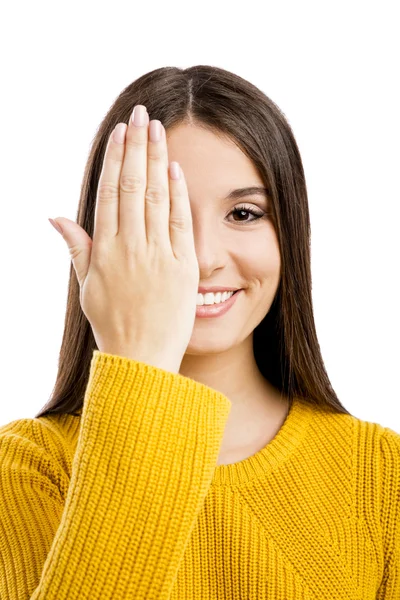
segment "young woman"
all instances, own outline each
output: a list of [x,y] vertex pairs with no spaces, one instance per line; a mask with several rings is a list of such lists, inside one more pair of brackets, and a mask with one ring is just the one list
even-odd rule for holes
[[31,599],[221,599],[232,598],[288,600],[322,598],[377,600],[400,598],[400,433],[359,419],[345,410],[332,388],[321,355],[314,323],[311,289],[309,210],[304,172],[296,140],[282,112],[263,92],[237,75],[215,67],[197,66],[186,69],[160,68],[139,78],[121,93],[99,127],[86,167],[76,223],[60,216],[55,223],[68,247],[72,258],[66,318],[57,379],[52,398],[36,417],[11,422],[0,429],[0,597],[8,600]]

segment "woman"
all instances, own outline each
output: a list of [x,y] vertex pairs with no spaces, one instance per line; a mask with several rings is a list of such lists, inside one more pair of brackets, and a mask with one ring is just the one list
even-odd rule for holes
[[400,597],[400,435],[391,429],[355,418],[340,404],[325,370],[315,330],[311,295],[310,224],[305,178],[300,154],[290,126],[281,111],[263,92],[237,75],[215,67],[197,66],[188,69],[160,68],[139,78],[121,93],[99,127],[86,167],[76,222],[60,217],[55,223],[68,246],[72,258],[66,320],[57,379],[52,398],[35,418],[15,421],[0,428],[1,598],[91,599],[272,598],[278,599],[331,598],[393,599]]

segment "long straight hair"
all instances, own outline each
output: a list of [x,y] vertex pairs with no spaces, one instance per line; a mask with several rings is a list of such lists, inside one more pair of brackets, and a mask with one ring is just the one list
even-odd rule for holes
[[[279,244],[281,259],[281,279],[273,302],[267,314],[253,332],[253,351],[258,368],[266,379],[288,397],[290,405],[296,395],[309,403],[337,413],[351,414],[341,403],[333,389],[325,369],[317,337],[312,306],[312,293],[309,207],[303,165],[297,144],[290,126],[283,113],[273,101],[254,85],[237,75],[223,69],[206,65],[198,65],[186,69],[163,67],[145,74],[126,87],[117,98],[100,125],[94,138],[84,172],[76,221],[93,240],[95,206],[98,183],[109,136],[119,121],[127,123],[135,105],[142,104],[146,106],[151,119],[159,119],[166,129],[189,122],[208,129],[217,135],[226,136],[236,143],[255,166],[269,191],[272,204],[272,218]],[[51,414],[69,414],[77,416],[81,413],[88,380],[93,351],[98,349],[89,322],[81,309],[79,284],[71,261],[65,322],[55,385],[48,401],[35,418]]]

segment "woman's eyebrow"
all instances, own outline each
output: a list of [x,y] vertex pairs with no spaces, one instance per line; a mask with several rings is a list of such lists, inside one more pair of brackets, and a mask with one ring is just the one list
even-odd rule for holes
[[225,200],[234,200],[250,195],[260,195],[268,197],[269,193],[269,189],[264,187],[258,186],[251,186],[249,187],[239,188],[232,191],[226,196]]

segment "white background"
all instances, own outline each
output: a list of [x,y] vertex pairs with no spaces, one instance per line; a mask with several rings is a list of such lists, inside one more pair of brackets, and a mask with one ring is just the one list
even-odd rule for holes
[[0,47],[2,60],[1,127],[1,374],[0,425],[20,418],[33,417],[46,402],[54,385],[63,330],[70,260],[67,245],[46,219],[61,216],[75,220],[83,171],[93,137],[102,119],[122,89],[141,75],[158,67],[208,64],[230,70],[254,83],[282,109],[293,129],[302,157],[308,186],[312,231],[313,297],[317,332],[328,374],[341,402],[358,418],[376,422],[400,432],[399,279],[400,200],[399,165],[400,102],[399,91],[399,19],[395,18],[396,2],[285,2],[222,2],[90,2],[35,2],[5,3],[0,16]]

